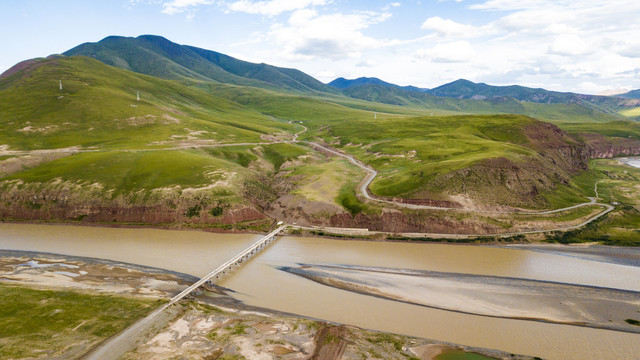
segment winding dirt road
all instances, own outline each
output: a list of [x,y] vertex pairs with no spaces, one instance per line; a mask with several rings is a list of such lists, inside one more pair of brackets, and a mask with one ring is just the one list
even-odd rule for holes
[[[249,143],[250,142],[237,143],[191,144],[163,148],[141,149],[115,149],[111,150],[91,149],[84,149],[76,147],[57,149],[47,149],[24,151],[12,151],[5,148],[0,148],[0,155],[8,155],[17,156],[56,153],[67,153],[71,154],[89,152],[111,151],[124,152],[140,152],[163,151],[239,146],[253,146],[268,145],[280,143],[293,143],[304,144],[311,147],[343,158],[364,171],[366,175],[358,186],[358,191],[366,200],[400,207],[421,210],[452,210],[490,214],[523,214],[540,215],[558,213],[582,207],[593,205],[603,207],[603,211],[593,216],[580,224],[562,228],[535,230],[511,233],[491,234],[503,236],[573,230],[583,227],[615,209],[611,205],[597,202],[597,182],[595,186],[595,198],[589,196],[589,202],[586,202],[563,208],[548,210],[528,210],[520,209],[512,211],[488,210],[473,210],[442,206],[410,204],[376,197],[369,192],[369,186],[378,174],[376,170],[352,156],[312,141],[298,140],[299,136],[309,129],[299,122],[294,123],[304,129],[294,134],[291,140],[285,140]],[[426,234],[434,236],[450,236],[450,234]],[[488,234],[468,234],[464,236],[480,236]],[[290,120],[288,123],[295,124]]]
[[[597,202],[598,193],[597,189],[598,183],[597,181],[594,187],[596,197],[588,197],[589,202],[582,203],[567,207],[549,210],[523,210],[519,209],[514,211],[484,210],[466,210],[452,207],[410,204],[383,199],[372,196],[369,192],[368,187],[378,174],[376,170],[358,160],[352,156],[319,144],[315,142],[297,140],[298,136],[308,130],[303,124],[297,124],[305,128],[301,131],[296,133],[292,142],[302,143],[321,150],[344,158],[354,165],[365,171],[366,175],[358,186],[358,190],[363,197],[370,201],[392,205],[405,208],[427,210],[454,210],[481,213],[506,214],[521,214],[542,215],[562,212],[586,206],[594,205],[604,207],[603,211],[591,217],[585,221],[579,224],[566,227],[555,228],[506,233],[492,234],[490,235],[510,236],[561,231],[565,231],[574,230],[585,226],[612,211],[616,209],[611,205]],[[446,237],[451,234],[429,234],[429,235]],[[482,236],[488,234],[466,234],[463,236]]]

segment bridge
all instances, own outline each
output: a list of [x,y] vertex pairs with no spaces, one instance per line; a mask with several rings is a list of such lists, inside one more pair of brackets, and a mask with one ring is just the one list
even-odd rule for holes
[[[171,320],[175,313],[175,308],[171,306],[189,295],[205,283],[212,283],[214,279],[228,272],[235,266],[240,264],[250,257],[256,254],[271,243],[276,235],[289,226],[287,225],[282,225],[266,235],[231,259],[224,263],[214,270],[209,273],[174,297],[170,301],[154,311],[146,317],[138,321],[125,330],[88,353],[82,358],[88,360],[115,360],[120,358],[123,354],[136,346],[143,335],[149,332],[152,327],[162,327],[163,324]],[[173,316],[169,313],[173,310]]]
[[213,279],[218,277],[231,269],[233,266],[238,265],[248,258],[255,254],[272,242],[275,235],[285,229],[288,225],[283,225],[281,226],[265,236],[249,247],[241,252],[237,255],[206,275],[196,282],[175,296],[169,301],[168,305],[174,304],[188,295],[201,286],[206,283],[211,284]]

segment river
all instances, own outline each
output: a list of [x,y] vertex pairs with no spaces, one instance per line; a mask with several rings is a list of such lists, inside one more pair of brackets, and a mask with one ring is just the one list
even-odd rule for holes
[[621,161],[626,164],[633,167],[638,168],[640,168],[640,157],[634,157],[630,158],[623,158]]
[[[323,285],[280,270],[279,266],[296,266],[300,263],[372,266],[509,277],[570,283],[640,291],[640,267],[572,256],[571,252],[559,253],[536,251],[525,248],[506,248],[482,246],[351,241],[293,237],[281,237],[271,246],[219,283],[234,291],[234,297],[248,304],[361,327],[423,337],[442,341],[495,349],[552,359],[637,359],[640,352],[640,334],[565,325],[473,315],[424,307],[346,291]],[[256,235],[216,234],[196,231],[108,228],[53,225],[0,224],[0,249],[37,251],[102,258],[163,268],[201,277],[260,237]]]

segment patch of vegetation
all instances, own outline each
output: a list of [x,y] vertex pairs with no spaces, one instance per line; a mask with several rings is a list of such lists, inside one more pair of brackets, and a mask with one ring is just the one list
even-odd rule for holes
[[245,330],[246,330],[248,326],[243,323],[239,323],[232,327],[230,333],[232,335],[242,335],[246,333]]
[[378,333],[371,337],[367,337],[367,341],[379,345],[385,343],[391,344],[396,351],[401,351],[405,343],[405,341],[400,337],[392,334],[386,333]]
[[217,205],[216,205],[209,211],[212,216],[217,217],[221,216],[222,215],[224,211],[224,207]]
[[190,218],[199,216],[202,208],[203,207],[199,204],[192,207],[188,208],[185,214],[185,216],[189,217]]
[[243,167],[248,167],[251,163],[259,158],[258,156],[254,154],[250,151],[249,147],[243,146],[245,147],[229,147],[209,148],[205,148],[204,152],[205,151],[215,157],[224,159],[238,164]]
[[116,189],[114,195],[126,192],[135,192],[143,189],[147,190],[178,185],[188,187],[204,186],[221,178],[221,174],[241,168],[231,163],[194,151],[117,152],[101,152],[83,153],[52,161],[22,172],[14,174],[3,179],[8,180],[18,179],[30,183],[45,183],[58,178],[64,180],[89,184],[99,183],[107,189]]
[[367,205],[361,202],[357,197],[355,192],[355,188],[354,184],[347,184],[341,188],[338,197],[336,198],[336,202],[348,211],[353,216],[357,215],[367,208]]
[[598,181],[598,194],[602,202],[618,204],[615,210],[580,229],[562,233],[556,233],[547,235],[546,241],[564,243],[599,242],[606,245],[640,246],[640,190],[637,186],[640,182],[640,170],[620,164],[617,160],[602,160],[592,160],[590,164],[592,170],[583,176],[589,176],[593,184]]
[[41,357],[45,353],[49,357],[59,356],[75,344],[86,342],[92,343],[114,335],[151,311],[157,302],[148,300],[142,300],[106,295],[89,295],[68,291],[37,290],[28,288],[0,284],[0,337],[2,341],[0,348],[0,358],[18,358]]
[[280,143],[281,144],[265,145],[263,146],[265,159],[266,159],[273,164],[275,170],[278,171],[284,162],[293,160],[300,156],[308,153],[308,150],[305,148],[297,145]]
[[640,322],[639,320],[631,319],[625,319],[625,322],[629,323],[628,324],[636,326],[640,326]]
[[27,206],[31,209],[37,210],[41,208],[42,206],[42,204],[37,202],[32,201],[28,201],[30,202],[27,202]]

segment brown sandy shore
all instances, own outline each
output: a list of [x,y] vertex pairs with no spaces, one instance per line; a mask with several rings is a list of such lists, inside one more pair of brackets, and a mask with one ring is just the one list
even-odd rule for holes
[[[209,288],[202,291],[195,299],[184,302],[158,325],[159,330],[146,334],[137,347],[124,355],[124,359],[279,359],[356,359],[369,358],[404,359],[410,358],[431,359],[444,352],[459,350],[473,352],[497,359],[531,359],[530,357],[514,355],[495,350],[473,348],[418,338],[377,332],[339,324],[330,324],[317,320],[244,305],[225,294],[225,289]],[[192,276],[159,269],[99,259],[30,252],[0,250],[0,283],[5,283],[42,289],[71,290],[92,294],[113,294],[138,297],[168,299],[195,280]],[[73,354],[60,354],[59,359],[73,359],[89,350],[75,348]]]

